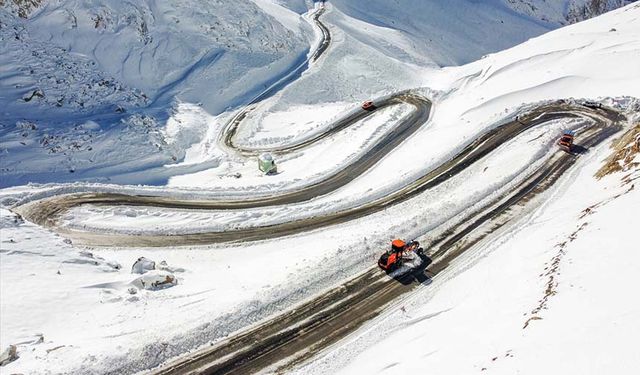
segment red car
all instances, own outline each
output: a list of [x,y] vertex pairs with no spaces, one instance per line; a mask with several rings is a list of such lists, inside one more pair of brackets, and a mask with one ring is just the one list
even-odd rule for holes
[[365,110],[370,111],[375,109],[376,108],[373,102],[371,101],[365,101],[362,105],[362,109]]

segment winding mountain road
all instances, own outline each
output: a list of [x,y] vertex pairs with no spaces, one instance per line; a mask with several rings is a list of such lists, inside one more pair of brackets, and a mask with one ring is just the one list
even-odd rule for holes
[[[410,104],[413,111],[342,170],[326,176],[322,180],[293,191],[288,191],[272,196],[263,196],[234,200],[185,200],[166,197],[100,193],[81,193],[55,196],[16,207],[12,209],[28,220],[53,229],[77,243],[104,246],[154,246],[191,245],[262,240],[297,234],[344,223],[376,213],[417,196],[457,175],[518,135],[555,120],[582,118],[591,125],[578,134],[577,141],[584,149],[597,145],[619,130],[623,117],[613,109],[588,107],[561,101],[541,105],[486,132],[467,144],[457,155],[386,196],[335,212],[276,224],[216,232],[168,235],[133,235],[95,232],[59,227],[59,218],[73,208],[84,204],[103,205],[129,205],[201,210],[205,209],[230,210],[295,204],[328,194],[350,183],[363,174],[428,122],[432,107],[431,100],[413,92],[402,92],[375,102],[378,109],[401,104]],[[288,311],[206,348],[184,356],[154,372],[160,374],[205,373],[209,374],[250,373],[268,368],[278,372],[285,371],[311,357],[354,331],[364,323],[377,315],[392,301],[437,277],[456,258],[498,228],[508,223],[527,207],[523,204],[551,186],[580,156],[559,152],[546,159],[542,166],[523,178],[519,186],[459,220],[457,225],[431,242],[424,266],[393,278],[373,266],[362,274]],[[235,144],[234,137],[241,122],[256,104],[281,87],[286,80],[277,83],[258,96],[230,120],[220,138],[224,146],[246,156],[254,155],[261,150],[244,148]],[[374,115],[376,111],[355,110],[334,123],[325,132],[291,145],[269,151],[280,153],[295,151],[329,138],[368,116]],[[306,62],[292,72],[292,76],[320,57],[330,44],[330,32],[319,20],[322,9],[313,18],[325,37]]]
[[[561,101],[541,106],[485,133],[470,143],[454,157],[392,193],[360,205],[321,215],[269,225],[221,231],[184,234],[140,234],[102,233],[59,226],[59,218],[72,208],[83,204],[145,206],[181,209],[210,210],[231,210],[293,204],[309,200],[332,192],[346,185],[364,173],[395,148],[427,121],[431,106],[431,101],[413,94],[402,93],[381,103],[379,108],[403,102],[414,105],[414,111],[368,150],[343,169],[315,183],[297,190],[269,196],[234,200],[181,200],[164,197],[131,195],[107,193],[83,193],[57,196],[28,204],[14,209],[28,220],[54,229],[76,243],[95,246],[145,246],[154,247],[205,244],[262,240],[297,234],[350,221],[375,213],[412,198],[455,176],[512,138],[534,127],[563,118],[583,118],[598,123],[597,128],[606,129],[612,125],[603,123],[604,119],[614,120],[618,114],[611,110],[596,110],[579,105],[569,104]],[[337,122],[327,133],[331,134],[357,122],[360,118],[373,113],[362,111]],[[315,138],[315,142],[327,136],[322,135]]]
[[[550,187],[578,160],[579,155],[557,152],[513,190],[465,217],[455,226],[430,243],[429,256],[424,258],[423,266],[392,278],[373,265],[369,270],[334,288],[265,322],[204,349],[185,356],[157,370],[153,374],[225,374],[252,373],[267,369],[277,373],[283,373],[310,358],[356,330],[363,324],[381,313],[388,304],[401,296],[411,292],[421,285],[428,284],[450,265],[452,261],[495,231],[519,216],[529,208],[525,203]],[[598,120],[594,126],[582,132],[578,140],[580,147],[587,149],[597,145],[621,129],[618,123],[624,119],[614,111],[605,109],[572,108],[577,113],[565,112],[546,112],[542,107],[517,121],[503,125],[497,132],[501,133],[518,127],[516,123],[525,128],[554,119],[590,114]],[[454,162],[448,171],[464,168],[466,163],[473,163],[463,157],[463,161]],[[472,148],[467,155],[487,144],[487,138],[473,142],[477,147]],[[441,182],[449,172],[438,174]],[[433,185],[439,183],[436,177],[430,180]],[[429,183],[419,187],[425,188]]]

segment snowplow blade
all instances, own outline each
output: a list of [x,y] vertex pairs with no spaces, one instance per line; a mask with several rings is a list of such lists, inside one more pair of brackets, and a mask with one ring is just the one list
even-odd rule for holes
[[568,153],[571,153],[571,146],[563,145],[564,144],[559,144],[559,148],[564,151]]

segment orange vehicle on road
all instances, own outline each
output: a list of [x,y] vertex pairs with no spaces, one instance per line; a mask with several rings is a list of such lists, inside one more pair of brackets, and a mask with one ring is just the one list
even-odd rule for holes
[[563,150],[567,152],[571,153],[574,139],[574,132],[572,131],[565,131],[562,136],[558,142],[558,146]]
[[402,263],[404,255],[410,252],[414,252],[422,256],[423,251],[418,241],[410,241],[407,243],[400,239],[394,239],[391,244],[391,248],[383,254],[381,256],[377,264],[384,270],[388,272],[392,271],[398,268]]

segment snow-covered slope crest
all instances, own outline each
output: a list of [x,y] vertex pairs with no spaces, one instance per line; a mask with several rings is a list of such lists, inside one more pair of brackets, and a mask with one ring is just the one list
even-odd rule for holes
[[[152,169],[171,174],[162,168],[183,158],[186,149],[167,145],[172,141],[163,138],[163,131],[168,119],[182,108],[180,103],[198,105],[207,119],[228,109],[245,103],[304,60],[316,37],[308,19],[293,11],[266,0],[234,2],[233,7],[224,1],[183,1],[161,2],[142,0],[123,2],[108,0],[50,0],[26,2],[19,8],[13,1],[3,2],[0,8],[0,137],[0,150],[5,161],[2,166],[4,178],[0,185],[7,186],[30,182],[89,180],[108,180],[116,175],[147,171],[137,176],[156,176],[140,179],[130,176],[118,181],[158,184],[166,181],[166,176],[158,178]],[[210,160],[201,168],[212,167],[217,162]]]
[[540,20],[546,22],[556,23],[562,25],[579,22],[594,17],[636,1],[637,0],[565,0],[557,1],[535,0],[504,0],[508,6],[519,12]]
[[484,113],[500,116],[505,109],[516,107],[522,104],[545,100],[573,98],[590,98],[626,96],[640,97],[640,38],[640,23],[638,19],[640,4],[636,3],[592,19],[556,30],[499,53],[489,55],[482,59],[462,67],[448,68],[428,76],[430,87],[454,90],[439,107],[446,113],[435,114],[446,116],[455,121],[457,116],[467,119]]
[[[441,66],[458,65],[473,61],[485,54],[505,49],[560,26],[584,20],[628,4],[630,0],[495,0],[475,1],[471,0],[425,1],[399,0],[392,1],[384,0],[357,1],[333,0],[336,8],[348,15],[374,25],[387,28],[390,33],[398,31],[411,40],[414,48],[420,51]],[[376,47],[391,54],[399,47],[391,43],[371,43]]]
[[[302,374],[418,373],[461,374],[473,373],[504,374],[576,373],[585,374],[615,373],[632,374],[640,365],[640,360],[632,344],[640,327],[640,305],[627,287],[636,283],[638,258],[635,219],[639,209],[640,147],[639,140],[640,108],[638,99],[622,98],[604,103],[626,107],[628,119],[622,144],[612,140],[613,150],[605,144],[581,156],[575,167],[564,175],[555,186],[527,204],[535,208],[459,258],[427,285],[408,298],[392,305],[385,314],[296,372]],[[470,127],[481,117],[504,113],[524,102],[570,96],[596,98],[608,95],[640,95],[640,4],[632,4],[608,14],[552,32],[523,44],[433,77],[455,89],[439,105],[433,122],[445,121],[448,112],[456,113],[451,122],[469,119]],[[604,171],[620,171],[598,179],[594,176],[602,170],[604,160],[608,160]],[[400,347],[402,356],[388,356]]]

